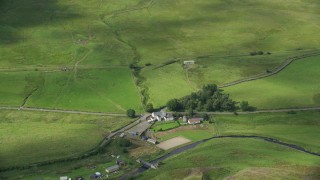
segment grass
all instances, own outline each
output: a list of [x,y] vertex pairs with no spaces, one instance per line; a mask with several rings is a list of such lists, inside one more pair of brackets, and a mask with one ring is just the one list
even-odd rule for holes
[[[215,139],[200,145],[193,149],[167,159],[162,163],[157,171],[150,170],[143,174],[139,179],[181,179],[189,177],[200,176],[198,177],[208,176],[213,179],[222,179],[234,176],[240,179],[244,179],[269,178],[274,177],[288,179],[295,178],[299,179],[308,177],[312,179],[319,176],[319,162],[320,158],[281,146],[258,140],[246,139]],[[244,171],[253,172],[247,177]]]
[[180,126],[179,122],[175,121],[171,121],[167,122],[156,122],[156,123],[152,125],[150,129],[154,131],[155,132],[160,131],[164,131],[168,130],[173,129]]
[[[51,70],[59,70],[66,66],[72,69],[77,64],[80,69],[95,69],[105,67],[119,67],[128,68],[129,63],[136,62],[141,66],[151,62],[152,67],[142,70],[141,75],[147,80],[144,84],[148,90],[149,100],[157,107],[163,106],[170,98],[183,96],[195,90],[206,83],[223,83],[257,73],[264,72],[267,68],[271,68],[280,63],[285,57],[300,53],[296,50],[319,49],[320,38],[314,35],[319,31],[319,23],[318,2],[310,2],[295,0],[291,3],[274,1],[258,1],[251,0],[226,2],[218,0],[191,0],[187,2],[180,0],[169,1],[135,0],[128,0],[120,1],[112,0],[107,2],[78,0],[67,1],[63,0],[43,2],[36,0],[25,2],[11,1],[7,0],[2,2],[0,12],[0,67],[14,71],[31,70],[36,69],[40,71]],[[188,77],[181,65],[181,61],[195,59],[200,66],[189,70]],[[264,56],[246,57],[250,52],[259,50],[272,52],[271,56]],[[174,59],[181,59],[179,63],[166,66],[156,70],[152,68]],[[13,90],[10,99],[5,101],[11,106],[16,104],[21,95],[14,96]],[[98,89],[103,88],[98,79],[90,80],[98,85]],[[70,107],[67,103],[61,103],[58,108]],[[5,77],[0,75],[1,80],[8,78],[12,79],[11,74]],[[59,81],[59,76],[51,78],[55,81]],[[83,110],[88,107],[75,107]],[[96,107],[100,111],[103,107]],[[78,86],[74,89],[82,89]],[[113,97],[117,99],[123,96]],[[109,110],[114,111],[116,107]]]
[[195,129],[190,128],[185,130],[178,130],[161,134],[159,137],[161,141],[173,138],[173,137],[182,136],[193,141],[197,141],[218,135],[256,135],[275,138],[285,142],[295,144],[315,152],[320,152],[320,147],[318,142],[320,138],[319,133],[319,121],[320,112],[315,111],[313,112],[299,112],[295,114],[281,113],[263,113],[259,114],[237,115],[215,115],[211,117],[212,124],[204,123],[203,128]]
[[228,116],[219,115],[213,117],[215,123],[214,124],[216,134],[221,135],[235,135],[239,134],[246,135],[257,135],[276,138],[288,143],[293,143],[315,152],[320,152],[320,146],[318,142],[320,138],[320,131],[318,127],[320,122],[319,123],[320,111],[315,111],[313,112],[299,112],[296,114],[290,114],[286,113],[274,114],[265,113],[256,115],[252,114],[246,115],[240,115],[236,116],[232,115]]
[[301,107],[316,106],[320,105],[320,102],[318,97],[320,92],[320,82],[318,78],[319,74],[320,57],[312,57],[307,59],[294,62],[281,72],[275,76],[269,77],[264,79],[243,83],[235,86],[224,88],[225,92],[230,94],[233,99],[238,101],[245,100],[249,101],[251,105],[259,108],[260,109],[267,109],[288,108]]
[[149,97],[149,101],[156,107],[160,107],[166,104],[168,100],[175,98],[183,97],[193,91],[193,90],[190,86],[187,81],[183,70],[180,64],[176,63],[157,69],[152,68],[147,69],[142,72],[143,76],[148,77],[145,84],[148,88]]
[[89,177],[96,172],[100,172],[105,175],[105,169],[110,166],[115,165],[117,158],[110,155],[120,156],[120,159],[125,161],[126,165],[120,168],[118,173],[109,174],[109,178],[117,178],[121,177],[124,173],[130,169],[138,167],[138,165],[135,161],[135,159],[130,158],[129,154],[124,152],[124,149],[132,149],[136,148],[136,144],[129,147],[125,147],[121,146],[119,142],[125,140],[123,139],[114,138],[108,145],[101,153],[94,155],[84,159],[79,159],[71,161],[64,162],[28,169],[23,170],[21,169],[3,172],[0,173],[0,177],[4,179],[24,179],[31,180],[37,179],[41,177],[43,179],[54,180],[62,176],[67,176],[73,179],[80,176],[84,177],[86,179],[90,179]]
[[[37,107],[74,110],[111,112],[117,112],[124,113],[128,108],[133,108],[138,112],[142,111],[139,94],[134,84],[130,70],[123,68],[113,68],[111,69],[83,70],[83,69],[78,70],[76,75],[74,72],[55,72],[51,73],[35,72],[16,72],[0,73],[4,77],[4,81],[0,81],[4,88],[5,89],[1,89],[0,99],[1,105],[12,105],[19,106],[23,104],[23,99],[31,94],[26,103],[25,104],[26,107]],[[15,81],[10,81],[9,79],[13,80],[16,79]]]
[[125,117],[115,117],[88,115],[83,115],[56,113],[38,112],[10,111],[2,110],[0,113],[0,143],[2,148],[0,150],[0,168],[26,165],[32,163],[62,158],[72,156],[79,155],[95,147],[108,133],[129,123],[131,120]]

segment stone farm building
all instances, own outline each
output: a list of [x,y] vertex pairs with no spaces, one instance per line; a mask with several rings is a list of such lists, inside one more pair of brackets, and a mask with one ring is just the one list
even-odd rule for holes
[[191,65],[195,64],[195,61],[194,60],[190,60],[188,61],[184,61],[183,64],[186,65]]
[[107,174],[108,173],[112,173],[119,170],[120,168],[120,166],[118,165],[113,165],[115,166],[111,166],[107,168],[106,169]]
[[197,124],[199,124],[205,119],[201,118],[192,118],[188,119],[188,124],[192,125]]
[[172,114],[169,114],[167,113],[163,110],[162,110],[158,112],[153,112],[151,115],[151,121],[164,121],[162,120],[167,121],[171,121],[175,119],[173,118]]

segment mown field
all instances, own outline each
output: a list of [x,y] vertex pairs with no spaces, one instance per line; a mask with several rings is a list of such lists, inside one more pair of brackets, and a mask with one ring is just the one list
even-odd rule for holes
[[316,106],[320,105],[320,78],[316,78],[320,76],[319,65],[320,67],[320,57],[318,56],[303,60],[299,60],[294,62],[281,72],[275,76],[270,77],[237,85],[235,86],[224,88],[225,92],[230,94],[232,99],[239,101],[248,100],[251,105],[256,107],[260,109],[269,109],[303,107]]
[[[187,1],[180,0],[168,1],[145,0],[105,1],[66,0],[48,1],[31,0],[25,2],[4,0],[0,5],[0,61],[1,71],[9,69],[21,73],[25,70],[32,71],[54,71],[55,75],[51,77],[54,82],[64,83],[59,72],[65,67],[69,68],[70,74],[90,69],[94,71],[105,67],[104,72],[96,76],[110,76],[108,67],[115,69],[111,77],[120,77],[116,81],[126,82],[128,77],[121,76],[123,67],[129,71],[129,64],[133,63],[143,68],[140,74],[143,78],[140,84],[140,89],[149,101],[157,107],[162,106],[169,99],[183,96],[196,90],[204,84],[211,83],[221,84],[271,69],[290,56],[316,50],[319,48],[320,37],[316,35],[319,30],[319,3],[315,1],[301,1],[295,0],[291,2],[265,1],[245,0],[247,1],[196,0]],[[112,105],[105,105],[95,100],[87,106],[72,106],[65,102],[58,104],[56,108],[74,108],[80,110],[86,109],[92,111],[121,111]],[[17,77],[24,75],[6,74],[0,75],[3,87],[24,87],[23,82]],[[15,90],[8,99],[2,92],[0,96],[2,104],[11,105],[17,105],[22,95]],[[40,95],[30,104],[38,106],[43,104],[47,107],[53,107],[46,102],[46,96]],[[98,79],[92,78],[91,82],[98,85],[93,89],[103,89],[105,84],[111,86],[110,80],[106,78],[103,84]],[[187,70],[182,67],[182,60],[196,60],[197,65]],[[140,109],[140,98],[130,99],[132,108]],[[271,52],[271,55],[253,56],[247,54],[255,51]],[[82,86],[74,86],[75,91],[85,91]],[[102,99],[99,94],[89,95],[94,99]],[[132,83],[126,92],[133,93],[131,89],[136,89]],[[51,93],[52,98],[60,99],[57,94]],[[118,94],[113,94],[114,99],[122,99]],[[174,64],[166,65],[173,60],[180,60]],[[57,91],[56,87],[49,87],[49,91]],[[75,93],[75,97],[83,97],[82,93]],[[122,103],[114,102],[117,104],[126,108]],[[17,80],[7,82],[8,78]]]
[[71,156],[80,155],[98,145],[101,140],[110,132],[131,122],[131,120],[125,117],[115,117],[88,115],[83,115],[56,113],[38,112],[11,111],[1,110],[0,113],[0,168],[6,168],[14,166],[21,166],[43,161],[63,158]]
[[182,179],[186,178],[191,179],[199,179],[203,178],[220,179],[228,178],[237,179],[302,179],[306,178],[311,179],[319,179],[320,159],[319,157],[307,154],[281,146],[258,140],[246,139],[215,139],[200,145],[193,149],[167,159],[161,164],[158,170],[149,170],[136,179]]
[[191,128],[172,131],[167,133],[163,132],[163,133],[160,132],[156,134],[162,141],[173,137],[182,136],[191,140],[196,141],[218,135],[256,135],[275,138],[285,142],[295,144],[303,147],[306,149],[316,152],[320,152],[320,147],[318,142],[320,138],[319,122],[320,113],[318,110],[313,112],[298,112],[293,114],[283,113],[266,113],[242,115],[215,115],[211,117],[211,123],[204,123],[202,128],[199,127],[195,129]]

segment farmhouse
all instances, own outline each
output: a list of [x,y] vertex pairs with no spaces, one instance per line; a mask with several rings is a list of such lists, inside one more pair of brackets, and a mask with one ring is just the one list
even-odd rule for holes
[[186,65],[190,65],[195,64],[195,61],[193,60],[189,60],[191,61],[184,61],[183,64]]
[[163,110],[159,111],[161,112],[154,112],[150,115],[152,116],[151,120],[148,121],[162,121],[162,120],[166,121],[170,121],[174,120],[174,116],[173,118],[172,114],[169,114],[167,113]]
[[120,166],[118,165],[113,165],[115,166],[111,166],[107,168],[106,169],[107,174],[108,173],[112,173],[119,170],[120,168]]
[[192,124],[190,125],[196,124],[200,124],[201,122],[202,120],[203,122],[203,118],[191,118],[189,119],[188,120],[188,124]]

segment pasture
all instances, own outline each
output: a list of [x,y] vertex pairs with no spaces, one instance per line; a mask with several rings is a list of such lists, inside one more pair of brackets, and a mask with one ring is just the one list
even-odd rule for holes
[[319,65],[320,67],[320,56],[316,56],[307,59],[295,61],[277,75],[262,79],[248,82],[225,88],[224,89],[226,93],[230,94],[232,99],[238,101],[247,100],[251,105],[260,109],[267,109],[290,108],[300,107],[319,106],[320,104],[319,96],[320,90],[320,78],[316,78],[320,76]]
[[123,68],[108,68],[106,69],[79,69],[76,73],[67,71],[53,72],[48,73],[42,72],[12,72],[0,73],[4,80],[0,82],[2,86],[0,96],[0,105],[15,106],[35,107],[59,109],[91,111],[110,112],[115,112],[124,113],[127,109],[132,108],[136,109],[137,113],[143,110],[140,101],[139,93],[133,81],[130,70]]
[[[13,1],[1,1],[0,12],[0,67],[12,71],[58,71],[67,66],[74,74],[80,69],[90,69],[95,70],[109,67],[115,70],[113,77],[121,76],[122,72],[121,68],[128,68],[129,64],[134,63],[143,68],[140,75],[146,80],[139,86],[146,90],[145,97],[157,107],[163,106],[168,99],[181,97],[196,90],[204,84],[211,83],[221,84],[271,69],[289,56],[305,53],[319,48],[320,37],[316,35],[319,30],[319,23],[318,2],[313,2],[294,0],[289,4],[285,1],[259,1],[249,0],[245,1],[195,0],[185,1],[181,0],[167,1],[142,0],[106,1],[94,0],[89,2],[84,0],[71,0],[46,1],[32,0],[27,2]],[[58,103],[54,105],[48,104],[45,100],[34,98],[29,104],[38,106],[43,105],[52,108],[74,108],[78,110],[107,111],[112,112],[121,111],[119,107],[129,107],[117,102],[110,102],[110,97],[101,97],[94,95],[93,99],[105,99],[114,105],[105,105],[93,100],[86,106],[74,100],[69,100],[80,105],[71,105],[66,102]],[[10,94],[10,100],[5,100],[6,105],[17,105],[22,93],[17,92],[24,84],[19,83],[18,88]],[[182,61],[194,59],[199,63],[196,67],[186,70],[181,66]],[[105,84],[111,85],[107,80],[103,84],[94,78],[89,80],[95,84],[94,89],[103,89]],[[254,51],[272,52],[268,55],[250,57],[248,54]],[[129,106],[136,109],[141,97],[129,100],[134,104]],[[176,63],[155,69],[160,65],[172,60],[180,60]],[[75,91],[89,91],[82,87],[88,85],[74,86]],[[0,75],[2,81],[9,78],[16,75]],[[52,81],[59,81],[60,75],[52,75]],[[74,96],[80,99],[82,95],[77,92]],[[122,96],[113,95],[116,100]],[[128,79],[117,79],[122,82]],[[146,67],[149,62],[152,66]],[[16,86],[12,83],[8,86]],[[65,96],[69,96],[67,91]]]
[[160,164],[158,171],[149,170],[137,178],[140,179],[182,179],[186,178],[195,179],[200,179],[204,177],[215,179],[233,178],[242,179],[272,178],[289,179],[301,179],[305,178],[316,179],[319,175],[319,165],[320,157],[307,154],[278,145],[259,140],[249,139],[215,139],[199,145],[195,148],[169,158]]
[[112,131],[129,123],[131,120],[125,117],[117,117],[86,115],[82,115],[58,113],[38,112],[12,111],[2,110],[0,112],[0,160],[0,168],[6,168],[14,166],[21,166],[33,163],[73,156],[80,155],[98,145],[103,138]]
[[294,114],[282,113],[266,113],[242,115],[217,115],[211,116],[210,123],[206,122],[202,128],[193,128],[193,126],[185,126],[164,132],[159,132],[155,134],[161,141],[180,136],[184,137],[193,141],[197,141],[214,136],[235,135],[256,135],[275,138],[288,143],[296,144],[305,148],[316,152],[320,152],[320,147],[318,142],[320,138],[319,122],[320,112],[316,111],[312,112],[298,112]]

